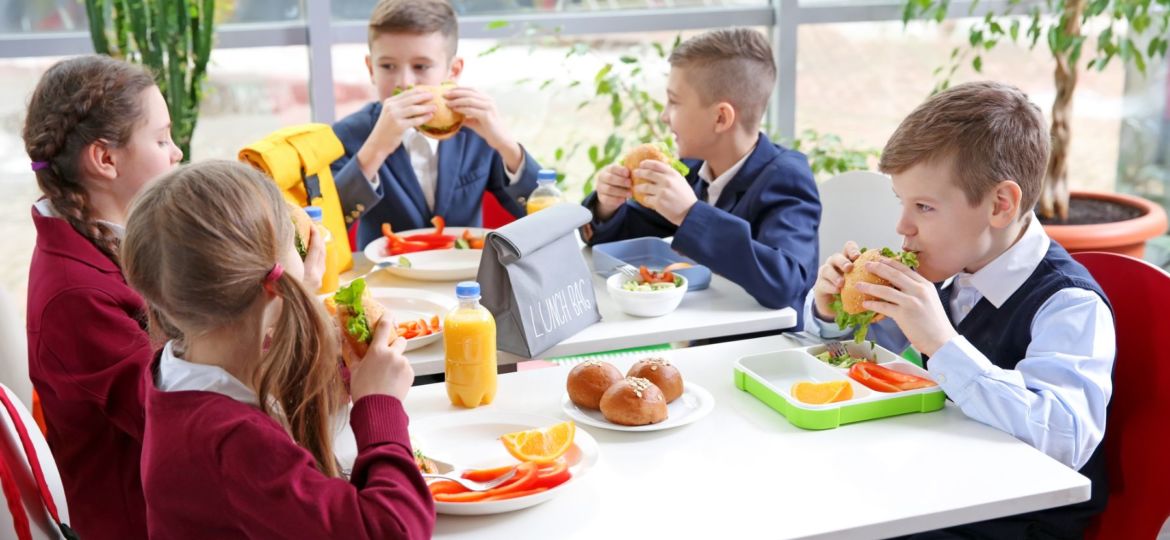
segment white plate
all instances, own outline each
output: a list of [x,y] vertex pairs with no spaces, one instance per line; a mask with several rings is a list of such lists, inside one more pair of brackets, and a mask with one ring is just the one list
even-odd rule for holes
[[[429,322],[433,316],[438,315],[441,321],[446,315],[458,305],[455,298],[432,292],[422,290],[399,288],[371,287],[370,292],[372,296],[382,304],[397,323],[402,323],[419,319],[425,319]],[[406,350],[409,351],[423,347],[442,339],[442,329],[438,332],[425,336],[408,339]]]
[[664,421],[654,424],[639,426],[626,426],[613,423],[606,419],[599,410],[592,410],[579,407],[572,402],[567,392],[563,395],[562,406],[565,413],[572,419],[581,423],[602,428],[620,431],[655,431],[673,428],[692,423],[704,417],[714,408],[714,398],[707,390],[696,384],[684,380],[684,393],[674,401],[668,404],[668,417]]
[[[404,278],[425,281],[450,281],[476,279],[482,250],[472,249],[457,249],[435,250],[410,253],[402,255],[389,256],[385,254],[387,238],[379,237],[367,245],[363,250],[366,258],[375,263],[385,260],[397,261],[399,257],[404,256],[412,263],[410,268],[392,266],[385,271]],[[483,238],[490,229],[471,227],[446,227],[445,232],[458,237],[466,230],[470,230],[473,235]],[[434,233],[434,227],[400,232],[396,234],[405,236],[422,233]]]
[[[451,415],[433,416],[412,421],[412,437],[424,453],[462,469],[492,468],[517,463],[516,459],[507,452],[498,438],[504,434],[549,426],[560,423],[560,419],[532,415],[505,413],[483,410]],[[565,455],[572,477],[563,484],[547,491],[520,498],[486,502],[457,503],[435,502],[437,513],[457,515],[478,515],[508,512],[540,504],[571,488],[597,462],[599,451],[596,441],[584,430],[577,428],[573,445]]]

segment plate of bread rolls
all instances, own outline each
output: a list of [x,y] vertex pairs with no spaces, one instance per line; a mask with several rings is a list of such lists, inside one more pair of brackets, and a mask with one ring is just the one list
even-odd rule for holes
[[582,424],[620,431],[652,431],[674,428],[695,422],[708,414],[714,406],[714,398],[707,390],[694,383],[685,381],[677,367],[664,358],[644,358],[634,363],[624,374],[615,365],[599,360],[590,360],[577,365],[571,370],[566,383],[566,392],[562,400],[562,408],[569,417]]

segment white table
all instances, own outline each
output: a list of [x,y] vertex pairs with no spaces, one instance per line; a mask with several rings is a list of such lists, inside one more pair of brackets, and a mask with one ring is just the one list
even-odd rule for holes
[[[640,318],[623,314],[608,295],[603,278],[593,273],[594,288],[602,320],[543,353],[542,358],[594,353],[618,349],[785,329],[795,326],[797,314],[792,308],[773,310],[761,306],[739,286],[720,276],[714,274],[708,289],[688,293],[679,307],[668,315],[656,318]],[[432,282],[403,279],[383,270],[367,279],[370,286],[421,289],[454,297],[455,282]],[[440,342],[407,353],[417,375],[443,372],[444,350]],[[361,252],[354,253],[354,268],[340,277],[342,283],[367,272],[372,265]],[[501,352],[498,359],[502,365],[525,359]],[[591,269],[591,249],[583,246],[582,253]]]
[[[733,384],[732,367],[738,357],[793,346],[788,337],[776,336],[666,352],[688,381],[697,382],[715,395],[715,410],[697,423],[663,432],[626,433],[578,425],[599,441],[600,455],[597,465],[556,499],[525,510],[488,517],[439,516],[434,537],[514,540],[518,538],[873,538],[893,536],[1075,503],[1089,499],[1090,480],[1011,436],[969,419],[951,404],[942,411],[875,420],[824,431],[803,431]],[[487,412],[539,414],[553,419],[566,418],[560,407],[568,368],[555,367],[502,375],[494,405],[469,411],[450,406],[441,383],[412,388],[405,404],[414,427],[437,415],[483,414]],[[616,365],[623,372],[634,359]]]

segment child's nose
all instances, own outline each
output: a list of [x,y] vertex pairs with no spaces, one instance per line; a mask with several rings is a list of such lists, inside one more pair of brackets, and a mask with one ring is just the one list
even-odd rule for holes
[[667,109],[664,107],[662,112],[660,114],[660,121],[664,124],[668,125],[669,127],[669,117],[667,113]]
[[173,148],[171,159],[172,157],[172,164],[179,163],[182,159],[184,154],[181,148],[176,145],[172,144],[172,150]]
[[900,217],[896,225],[896,233],[905,237],[915,236],[916,232],[916,228],[905,212],[903,212]]

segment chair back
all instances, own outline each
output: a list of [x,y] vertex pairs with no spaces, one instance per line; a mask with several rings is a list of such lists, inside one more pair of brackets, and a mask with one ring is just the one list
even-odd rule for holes
[[898,251],[902,246],[902,237],[894,231],[901,212],[901,206],[893,192],[891,179],[884,175],[867,171],[852,171],[832,177],[818,186],[823,211],[819,231],[819,250],[820,262],[824,262],[830,255],[840,252],[846,241],[853,240],[861,247],[876,248],[888,247]]

